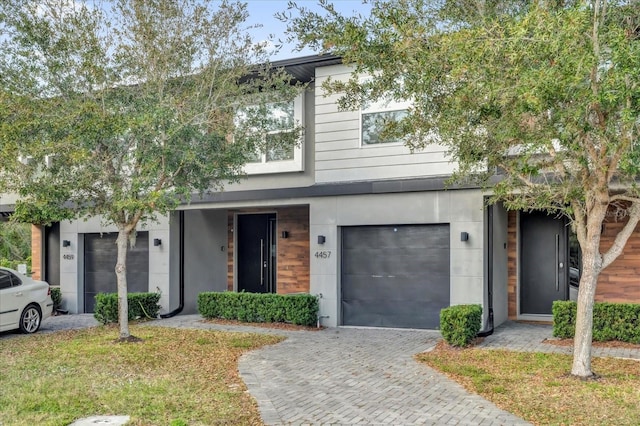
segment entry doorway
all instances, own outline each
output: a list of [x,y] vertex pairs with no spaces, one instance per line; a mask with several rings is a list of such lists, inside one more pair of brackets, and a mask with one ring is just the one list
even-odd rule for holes
[[520,285],[519,289],[520,315],[551,315],[553,300],[568,300],[568,252],[569,232],[566,220],[549,215],[545,212],[520,212]]
[[276,241],[277,220],[275,212],[266,214],[238,214],[237,219],[237,230],[236,239],[237,249],[236,253],[237,259],[237,291],[242,291],[254,293],[276,293]]

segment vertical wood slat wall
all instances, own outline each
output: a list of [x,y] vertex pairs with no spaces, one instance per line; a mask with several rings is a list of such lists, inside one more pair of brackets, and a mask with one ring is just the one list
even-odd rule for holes
[[31,263],[32,278],[38,280],[42,280],[44,275],[42,269],[42,253],[43,245],[44,237],[43,239],[44,228],[43,226],[31,225],[31,254],[32,258]]
[[[267,211],[276,213],[277,221],[277,258],[276,263],[277,267],[276,290],[278,294],[304,293],[310,291],[309,222],[309,206],[295,206],[278,208]],[[234,215],[239,212],[246,213],[260,213],[264,211],[259,209],[245,209],[241,210],[228,211],[228,256],[227,285],[228,291],[233,291],[234,285],[234,237],[233,233],[234,225]],[[280,238],[283,231],[288,231],[288,239]]]

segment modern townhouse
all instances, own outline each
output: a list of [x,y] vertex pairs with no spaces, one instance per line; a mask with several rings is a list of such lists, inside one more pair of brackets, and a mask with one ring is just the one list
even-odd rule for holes
[[[440,309],[451,305],[471,303],[483,305],[485,330],[510,319],[550,320],[552,300],[572,298],[580,275],[580,253],[566,221],[540,213],[508,212],[499,204],[486,206],[486,195],[479,188],[451,185],[447,181],[455,166],[437,143],[412,153],[399,141],[381,139],[378,121],[402,112],[406,104],[377,104],[358,111],[340,111],[337,105],[338,95],[326,96],[321,87],[323,80],[347,78],[351,70],[334,56],[312,56],[276,62],[300,81],[310,85],[293,103],[277,105],[273,112],[305,126],[302,143],[288,151],[268,150],[246,166],[247,179],[220,192],[197,198],[158,221],[139,227],[136,244],[128,254],[129,291],[161,291],[162,314],[195,313],[197,296],[203,291],[234,291],[314,294],[319,296],[321,323],[326,326],[352,326],[438,328]],[[34,227],[33,274],[61,287],[64,306],[70,312],[93,312],[95,293],[115,290],[115,228],[104,227],[98,217],[85,221],[62,222],[46,228]],[[640,254],[640,233],[633,234],[623,255],[601,275],[597,300],[640,302]],[[611,221],[603,227],[603,245],[611,244],[620,222]],[[267,141],[286,127],[264,135]],[[5,202],[0,211],[11,209]]]

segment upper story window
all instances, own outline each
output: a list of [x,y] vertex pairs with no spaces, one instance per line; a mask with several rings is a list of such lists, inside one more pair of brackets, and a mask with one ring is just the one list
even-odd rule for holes
[[268,105],[267,125],[262,135],[263,152],[257,152],[253,154],[250,160],[245,166],[245,173],[250,174],[262,174],[303,171],[303,142],[298,143],[294,146],[289,146],[285,148],[279,143],[286,134],[290,135],[298,127],[303,125],[303,94],[299,94],[293,101],[273,103]]
[[380,100],[377,102],[371,103],[361,108],[360,121],[360,126],[361,146],[373,146],[383,144],[398,144],[403,143],[402,139],[383,137],[382,133],[389,122],[395,122],[399,121],[407,115],[407,110],[410,105],[409,101],[399,102],[391,100]]

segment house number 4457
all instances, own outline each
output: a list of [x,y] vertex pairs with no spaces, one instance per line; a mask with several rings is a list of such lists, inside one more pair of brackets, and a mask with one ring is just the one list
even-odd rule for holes
[[331,251],[316,251],[315,253],[315,257],[319,259],[326,259],[330,258],[331,254]]

